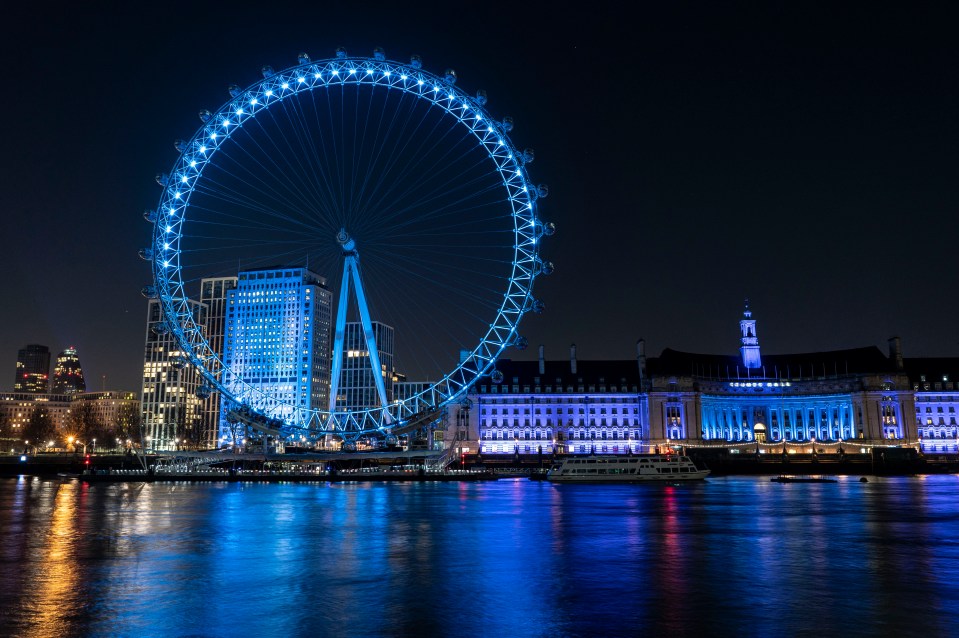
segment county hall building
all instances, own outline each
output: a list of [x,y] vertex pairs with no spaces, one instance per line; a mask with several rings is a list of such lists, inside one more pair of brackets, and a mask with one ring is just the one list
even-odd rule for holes
[[956,409],[959,404],[959,359],[904,359],[899,338],[890,339],[887,353],[874,346],[843,350],[766,356],[760,350],[755,320],[748,306],[740,323],[740,347],[737,355],[699,354],[666,349],[657,357],[646,357],[644,341],[638,341],[635,360],[607,361],[578,360],[574,344],[567,360],[547,360],[540,345],[538,361],[499,360],[496,372],[478,382],[464,403],[454,408],[448,418],[447,441],[461,452],[491,454],[568,453],[572,454],[644,452],[669,445],[742,447],[802,451],[840,445],[850,451],[881,445],[920,446],[925,452],[957,453]]

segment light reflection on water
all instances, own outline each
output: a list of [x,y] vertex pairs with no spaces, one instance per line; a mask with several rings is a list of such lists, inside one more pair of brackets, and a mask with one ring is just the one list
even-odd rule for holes
[[0,636],[232,636],[269,635],[304,636],[471,635],[498,637],[649,634],[710,636],[955,635],[959,605],[959,477],[939,477],[872,480],[841,479],[839,484],[773,484],[762,478],[716,478],[702,484],[561,486],[517,480],[472,484],[141,484],[93,485],[23,477],[0,482]]

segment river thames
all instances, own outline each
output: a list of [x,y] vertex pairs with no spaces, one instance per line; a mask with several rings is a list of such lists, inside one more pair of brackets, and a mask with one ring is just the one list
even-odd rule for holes
[[347,484],[137,483],[106,485],[25,477],[0,480],[0,635],[23,636],[586,636],[818,636],[959,636],[959,476],[840,479],[838,484],[775,484],[762,477],[724,477],[687,485],[555,485],[519,479],[480,483]]

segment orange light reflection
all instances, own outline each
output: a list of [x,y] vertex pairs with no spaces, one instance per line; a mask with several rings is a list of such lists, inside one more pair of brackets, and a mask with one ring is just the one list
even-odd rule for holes
[[67,618],[77,611],[74,607],[78,584],[79,568],[76,561],[77,515],[77,502],[79,484],[71,481],[62,483],[56,492],[49,530],[41,550],[43,561],[35,576],[35,594],[31,599],[31,610],[34,620],[24,636],[44,637],[69,633]]

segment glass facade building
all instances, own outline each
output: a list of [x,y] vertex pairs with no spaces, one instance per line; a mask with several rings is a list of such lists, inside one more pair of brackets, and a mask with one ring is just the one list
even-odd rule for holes
[[76,349],[72,346],[59,353],[56,359],[53,376],[52,393],[57,394],[71,394],[82,393],[86,391],[86,385],[81,365]]
[[[224,363],[232,373],[225,380],[237,398],[274,418],[293,419],[293,405],[311,409],[326,409],[329,401],[331,334],[331,295],[324,278],[304,268],[287,267],[239,272],[235,289],[227,290],[224,336]],[[221,443],[230,441],[233,435],[224,417],[230,406],[222,405],[219,429]]]
[[[369,352],[361,322],[347,322],[344,327],[343,356],[339,385],[336,400],[336,408],[353,410],[374,409],[381,406],[371,366]],[[394,341],[394,331],[392,327],[373,320],[372,326],[381,369],[380,373],[384,382],[387,401],[393,401],[393,382],[395,371],[393,363]]]
[[[197,397],[197,391],[203,381],[201,376],[193,366],[185,362],[180,347],[166,326],[160,302],[154,299],[149,301],[145,342],[143,381],[141,396],[141,405],[146,447],[159,450],[174,450],[182,447],[199,448],[204,446],[202,430],[204,411],[203,400]],[[190,307],[197,325],[204,326],[206,322],[206,305],[190,300]]]
[[[212,351],[222,360],[225,354],[225,331],[228,294],[237,287],[237,277],[202,278],[200,288],[200,302],[206,306],[207,311],[206,336]],[[202,438],[206,447],[215,447],[219,434],[220,410],[221,398],[219,392],[211,391],[210,395],[203,400]],[[219,362],[211,361],[210,366],[213,373],[219,373]]]
[[29,344],[23,348],[19,350],[16,365],[16,374],[13,388],[14,392],[23,392],[41,394],[47,393],[49,388],[50,352],[47,346],[38,344]]

